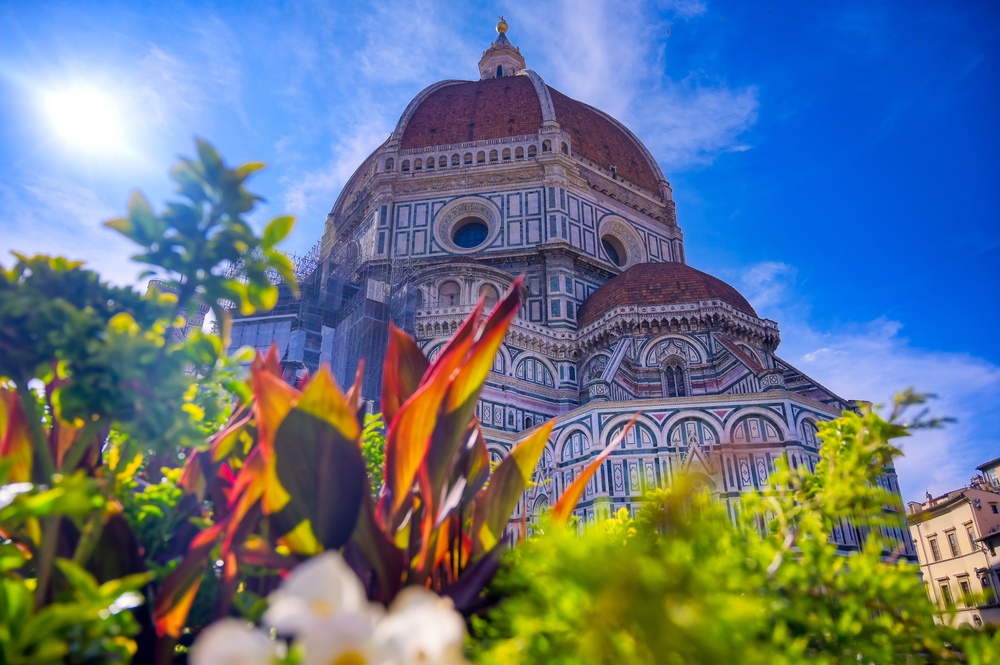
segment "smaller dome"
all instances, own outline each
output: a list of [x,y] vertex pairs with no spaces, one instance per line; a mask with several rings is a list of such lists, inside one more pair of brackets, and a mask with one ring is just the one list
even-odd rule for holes
[[756,318],[757,314],[749,303],[736,289],[717,278],[681,263],[669,262],[665,263],[643,263],[635,265],[610,280],[594,292],[579,308],[578,321],[581,328],[600,318],[607,311],[623,305],[655,305],[691,303],[707,300],[722,300],[741,312]]

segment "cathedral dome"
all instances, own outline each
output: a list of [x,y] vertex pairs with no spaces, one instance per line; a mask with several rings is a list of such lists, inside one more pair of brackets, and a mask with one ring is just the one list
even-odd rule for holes
[[661,195],[660,182],[665,182],[663,174],[647,149],[624,125],[602,111],[573,99],[550,87],[532,70],[521,70],[515,75],[506,75],[474,81],[443,81],[426,88],[408,106],[393,135],[401,150],[417,150],[440,146],[537,134],[545,127],[557,128],[569,135],[572,154],[589,160],[652,193]]
[[665,305],[685,303],[696,303],[708,300],[721,300],[741,312],[757,318],[757,314],[749,303],[736,289],[717,278],[681,263],[670,262],[666,263],[643,263],[635,265],[607,282],[594,292],[579,308],[578,319],[581,328],[600,318],[604,313],[613,308],[625,305]]

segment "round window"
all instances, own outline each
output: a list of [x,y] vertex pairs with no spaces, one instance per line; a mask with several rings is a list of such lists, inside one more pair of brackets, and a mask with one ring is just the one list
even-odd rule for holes
[[485,242],[489,233],[488,227],[481,219],[474,217],[469,217],[459,221],[455,226],[452,239],[456,245],[462,248],[467,249],[475,248]]
[[615,236],[609,235],[604,235],[601,241],[603,249],[608,259],[617,266],[622,266],[626,263],[627,254],[623,245]]

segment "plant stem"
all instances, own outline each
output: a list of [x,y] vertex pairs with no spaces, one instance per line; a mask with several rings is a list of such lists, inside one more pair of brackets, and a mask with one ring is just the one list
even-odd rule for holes
[[[44,430],[37,408],[37,400],[35,394],[27,388],[27,381],[19,381],[17,385],[17,392],[22,406],[31,436],[36,460],[40,468],[42,483],[47,484],[51,481],[51,477],[56,471],[48,444],[48,439]],[[33,477],[38,478],[40,474],[32,473]]]
[[58,539],[61,515],[53,515],[43,518],[43,534],[37,570],[37,581],[35,591],[35,608],[36,612],[43,606],[46,596]]

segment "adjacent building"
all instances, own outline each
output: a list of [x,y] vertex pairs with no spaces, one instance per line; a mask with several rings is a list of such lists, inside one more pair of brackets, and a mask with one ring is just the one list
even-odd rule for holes
[[909,502],[910,530],[930,599],[943,611],[942,618],[957,626],[968,625],[978,627],[985,625],[1000,626],[1000,554],[1000,485],[997,474],[1000,467],[1000,457],[977,468],[984,474],[975,476],[968,486],[934,498],[928,493],[926,502]]

